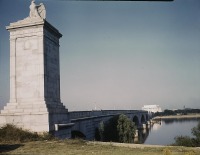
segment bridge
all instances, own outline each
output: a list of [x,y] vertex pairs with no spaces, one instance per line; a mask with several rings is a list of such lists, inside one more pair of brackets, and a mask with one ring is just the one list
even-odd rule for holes
[[[152,116],[147,111],[137,110],[102,110],[98,111],[94,110],[96,111],[77,111],[69,112],[69,117],[71,121],[71,123],[66,124],[57,124],[56,127],[58,133],[62,132],[58,130],[64,130],[69,127],[69,124],[71,125],[71,132],[73,137],[73,133],[78,133],[88,140],[94,140],[95,138],[95,133],[97,130],[99,126],[100,122],[105,122],[107,121],[114,116],[122,114],[126,115],[129,119],[133,121],[137,127],[137,129],[142,129],[146,128],[149,123]],[[62,138],[62,134],[58,136]]]

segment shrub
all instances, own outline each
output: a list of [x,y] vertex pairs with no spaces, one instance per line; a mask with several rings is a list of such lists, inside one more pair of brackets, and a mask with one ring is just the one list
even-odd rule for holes
[[193,141],[190,137],[186,136],[179,136],[175,137],[175,142],[176,140],[175,145],[182,146],[188,146],[186,147],[194,146],[194,142]]
[[23,130],[22,128],[19,128],[11,124],[6,124],[6,125],[0,128],[0,142],[24,142],[28,141],[45,140],[49,140],[53,138],[53,136],[48,133],[44,133],[43,135],[39,135],[36,133],[31,132],[27,130]]
[[195,146],[200,147],[200,121],[197,126],[198,127],[194,127],[192,130],[192,134],[196,137],[194,140]]
[[179,136],[175,137],[175,141],[174,145],[182,146],[195,147],[199,147],[200,145],[200,121],[197,126],[197,127],[192,128],[191,133],[192,131],[192,133],[195,138],[193,138],[186,136]]

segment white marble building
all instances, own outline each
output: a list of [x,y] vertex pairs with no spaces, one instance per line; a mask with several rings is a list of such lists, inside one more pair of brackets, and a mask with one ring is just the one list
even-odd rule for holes
[[158,105],[145,105],[142,107],[142,111],[143,110],[150,112],[156,113],[157,112],[162,112],[161,107]]

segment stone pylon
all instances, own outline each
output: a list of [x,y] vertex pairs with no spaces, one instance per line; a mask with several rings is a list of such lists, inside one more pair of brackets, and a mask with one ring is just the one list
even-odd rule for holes
[[[59,40],[62,36],[60,32],[45,20],[46,16],[46,11],[43,3],[37,6],[32,0],[30,7],[30,13],[29,17],[11,24],[5,28],[10,32],[10,100],[1,112],[0,117],[0,125],[10,123],[31,131],[38,132],[53,132],[59,136],[70,137],[71,133],[71,125],[68,115],[68,111],[61,102],[60,97],[60,77],[59,54]],[[59,130],[61,125],[62,130]]]

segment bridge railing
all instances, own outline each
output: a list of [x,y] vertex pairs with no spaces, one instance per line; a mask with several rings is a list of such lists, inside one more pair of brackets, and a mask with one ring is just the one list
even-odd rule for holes
[[73,111],[69,112],[70,118],[71,119],[83,118],[87,117],[91,117],[105,115],[114,115],[126,113],[126,114],[129,113],[133,114],[136,113],[141,112],[139,113],[144,112],[146,113],[146,111],[138,110],[94,110],[92,111]]

